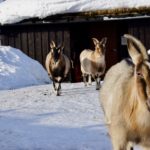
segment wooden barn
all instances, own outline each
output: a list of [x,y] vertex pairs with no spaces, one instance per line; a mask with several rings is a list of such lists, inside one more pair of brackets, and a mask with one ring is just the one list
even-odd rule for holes
[[58,44],[64,42],[65,46],[64,53],[72,59],[74,63],[74,67],[71,72],[71,76],[70,78],[71,82],[77,82],[82,80],[81,75],[80,68],[79,55],[83,49],[87,48],[94,49],[94,45],[91,39],[93,37],[100,39],[103,37],[107,37],[108,38],[106,54],[106,59],[107,69],[122,59],[128,56],[126,48],[126,43],[123,37],[122,37],[124,33],[129,33],[135,36],[141,40],[145,45],[148,50],[150,47],[150,18],[149,14],[150,12],[150,8],[142,7],[138,9],[133,8],[123,9],[105,10],[93,11],[78,13],[69,13],[49,16],[42,19],[36,18],[27,19],[22,21],[18,23],[1,25],[0,28],[0,37],[1,45],[9,45],[13,47],[21,49],[25,53],[32,58],[39,61],[45,67],[45,60],[46,56],[50,49],[49,44],[52,39]]

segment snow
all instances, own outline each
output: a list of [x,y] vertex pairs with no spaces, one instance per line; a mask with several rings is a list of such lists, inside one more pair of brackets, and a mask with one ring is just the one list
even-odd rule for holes
[[52,15],[58,14],[69,13],[80,12],[91,11],[108,9],[123,8],[131,8],[146,7],[150,7],[150,1],[148,0],[121,0],[119,1],[113,0],[67,0],[4,0],[6,1],[1,1],[0,6],[0,24],[6,24],[15,23],[23,20],[26,19],[35,17],[42,18]]
[[62,83],[62,96],[56,96],[51,92],[52,88],[52,84],[48,85],[36,86],[14,90],[5,91],[1,91],[0,94],[1,95],[0,100],[1,105],[0,106],[0,144],[1,150],[16,150],[20,149],[33,150],[61,150],[102,150],[106,150],[111,149],[110,141],[107,134],[106,129],[103,122],[103,117],[98,100],[98,91],[96,91],[94,85],[85,89],[83,83],[78,83],[74,84],[68,83]]
[[43,84],[50,83],[50,80],[46,71],[39,62],[36,61],[32,59],[26,55],[18,49],[13,48],[8,46],[0,46],[0,90],[12,89],[17,88],[34,85],[38,85]]
[[148,55],[150,55],[150,49],[147,51]]
[[[0,90],[0,114],[0,149],[3,150],[112,150],[111,142],[104,122],[104,116],[99,100],[99,91],[95,90],[95,83],[89,87],[84,87],[84,83],[62,83],[62,89],[61,96],[54,96],[52,85],[44,68],[36,61],[30,58],[17,49],[7,46],[0,46]],[[48,82],[49,84],[44,84]]]
[[52,92],[52,84],[28,87],[19,89],[11,90],[0,91],[0,146],[1,150],[111,150],[112,148],[110,139],[108,135],[107,130],[104,123],[104,118],[102,110],[99,101],[99,91],[95,90],[95,84],[89,87],[84,87],[84,85],[81,81],[81,83],[62,83],[62,92],[61,96],[55,96]]

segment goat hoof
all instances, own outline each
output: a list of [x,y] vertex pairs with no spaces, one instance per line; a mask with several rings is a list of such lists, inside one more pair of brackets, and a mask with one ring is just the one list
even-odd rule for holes
[[100,87],[96,87],[96,90],[100,90]]
[[61,91],[56,91],[56,96],[60,96],[61,95]]
[[56,96],[60,96],[60,92],[59,94],[57,91]]

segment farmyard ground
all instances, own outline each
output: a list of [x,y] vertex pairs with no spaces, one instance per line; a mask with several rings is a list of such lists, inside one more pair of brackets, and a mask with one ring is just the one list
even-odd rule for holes
[[51,93],[52,85],[47,85],[28,87],[20,89],[14,90],[4,91],[0,91],[0,146],[1,150],[106,150],[111,149],[110,143],[103,121],[103,116],[98,99],[98,91],[96,91],[94,85],[90,87],[84,88],[83,83],[79,83],[73,84],[69,83],[65,83],[61,85],[63,86],[62,95],[58,97]]
[[99,92],[95,90],[95,86],[94,84],[90,87],[84,87],[83,83],[62,83],[62,96],[56,96],[51,92],[52,88],[52,84],[37,86],[28,87],[14,90],[10,90],[0,91],[0,149],[3,150],[110,150],[112,149],[108,134],[104,124],[104,120],[103,115],[99,101]]

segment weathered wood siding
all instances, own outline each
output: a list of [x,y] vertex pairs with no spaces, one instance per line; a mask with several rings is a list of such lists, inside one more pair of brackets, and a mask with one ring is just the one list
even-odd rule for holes
[[64,42],[65,47],[64,52],[68,57],[72,59],[74,63],[74,67],[71,71],[70,79],[73,82],[81,81],[82,79],[80,68],[80,64],[79,57],[80,54],[83,49],[94,49],[94,45],[91,39],[94,37],[100,39],[105,36],[108,38],[106,56],[106,71],[113,65],[124,58],[128,57],[128,53],[126,45],[122,44],[121,38],[125,33],[129,33],[137,37],[143,42],[147,49],[150,49],[150,18],[145,18],[143,19],[116,20],[104,21],[96,21],[67,23],[54,23],[48,24],[50,23],[40,24],[21,24],[5,26],[0,26],[0,36],[2,45],[9,45],[20,49],[29,56],[34,59],[38,61],[45,67],[45,59],[47,54],[50,50],[49,44],[51,40],[55,40],[56,44],[60,44]]
[[56,27],[52,27],[47,25],[43,25],[27,26],[23,25],[21,26],[18,25],[14,26],[8,26],[2,27],[1,35],[2,41],[2,45],[9,45],[13,47],[21,49],[23,52],[32,58],[38,61],[44,66],[45,66],[45,59],[47,54],[50,50],[50,48],[49,44],[51,40],[53,40],[57,43],[55,44],[61,44],[64,42],[65,47],[64,52],[69,58],[70,56],[70,33],[67,29]]
[[142,20],[137,20],[128,22],[128,32],[138,38],[143,42],[147,49],[150,49],[150,19],[144,19]]

